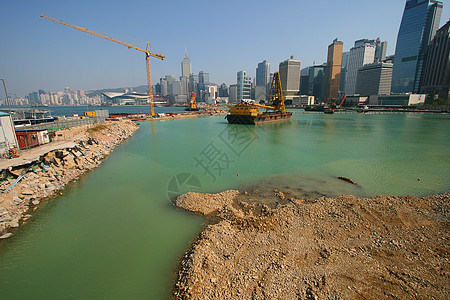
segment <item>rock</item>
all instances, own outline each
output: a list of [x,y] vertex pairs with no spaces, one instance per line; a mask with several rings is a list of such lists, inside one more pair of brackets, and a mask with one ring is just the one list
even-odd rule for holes
[[10,222],[9,225],[9,227],[14,228],[15,228],[19,227],[19,223],[17,222]]
[[32,204],[35,205],[37,205],[41,202],[38,200],[32,200]]
[[358,184],[353,180],[347,177],[339,176],[337,178],[348,183],[356,185]]
[[26,190],[22,190],[22,195],[33,195],[33,192],[30,190],[28,189],[24,189]]
[[0,239],[5,239],[10,237],[14,234],[11,233],[7,233],[2,235],[1,234]]

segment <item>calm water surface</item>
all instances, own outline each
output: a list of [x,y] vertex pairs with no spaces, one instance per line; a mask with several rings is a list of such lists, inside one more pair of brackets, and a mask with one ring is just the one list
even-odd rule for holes
[[[59,299],[64,298],[89,299],[163,299],[169,297],[177,262],[202,226],[202,219],[175,208],[170,204],[169,197],[181,192],[200,189],[205,192],[214,192],[251,185],[262,180],[269,185],[300,187],[304,190],[331,195],[348,192],[362,197],[379,194],[420,195],[450,191],[450,117],[446,115],[380,114],[376,115],[349,113],[329,115],[295,111],[290,122],[262,125],[257,127],[229,125],[220,117],[141,123],[141,129],[129,140],[120,146],[95,170],[69,185],[60,197],[52,198],[41,205],[27,225],[15,230],[12,238],[0,242],[0,299]],[[349,177],[359,183],[358,187],[336,180],[336,175]]]

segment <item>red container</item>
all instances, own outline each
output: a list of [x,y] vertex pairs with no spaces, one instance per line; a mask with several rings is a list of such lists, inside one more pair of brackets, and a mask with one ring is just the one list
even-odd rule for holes
[[38,132],[26,131],[16,131],[16,134],[20,149],[28,149],[34,147],[39,146]]

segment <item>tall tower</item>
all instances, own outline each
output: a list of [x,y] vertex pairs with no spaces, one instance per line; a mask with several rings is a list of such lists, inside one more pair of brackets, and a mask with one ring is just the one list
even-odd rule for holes
[[338,97],[339,87],[341,69],[343,46],[343,42],[339,41],[336,38],[330,46],[329,44],[328,49],[327,64],[325,77],[324,92],[324,99],[328,101],[334,99]]
[[293,56],[291,56],[290,59],[284,61],[279,64],[279,72],[281,84],[283,92],[284,100],[293,100],[294,96],[299,94],[300,90],[301,68],[301,61],[295,60]]
[[375,59],[375,54],[377,47],[373,42],[369,40],[365,40],[361,43],[362,39],[355,42],[355,46],[351,48],[349,53],[348,64],[345,79],[345,86],[344,91],[346,95],[351,95],[356,93],[356,86],[357,82],[358,70],[365,65],[373,63]]
[[439,95],[440,100],[447,100],[447,105],[449,104],[450,86],[450,20],[445,25],[438,30],[428,49],[423,68],[420,86],[420,93]]
[[189,78],[190,75],[191,65],[190,59],[187,57],[187,53],[185,48],[185,56],[182,60],[181,65],[181,76],[184,77]]
[[255,96],[255,100],[258,102],[262,100],[262,101],[266,101],[268,98],[268,91],[270,91],[269,83],[270,77],[270,63],[265,60],[263,62],[259,63],[257,68],[256,71],[256,75]]
[[238,103],[242,101],[243,100],[252,98],[251,97],[251,77],[246,75],[246,71],[240,71],[238,72],[237,73],[237,101]]
[[419,84],[421,76],[424,58],[429,44],[433,38],[439,26],[443,5],[442,1],[428,0],[408,0],[406,3],[401,23],[398,34],[394,60],[392,83],[392,93],[399,93],[417,92],[419,88]]

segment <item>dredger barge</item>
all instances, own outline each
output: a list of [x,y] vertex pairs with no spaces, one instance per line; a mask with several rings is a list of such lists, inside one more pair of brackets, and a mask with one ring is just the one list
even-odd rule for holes
[[[291,112],[286,112],[279,74],[277,71],[274,75],[271,87],[268,105],[257,104],[249,101],[244,101],[230,108],[230,112],[226,117],[228,123],[232,124],[255,125],[289,120],[292,114]],[[259,108],[265,108],[266,112],[259,112]]]

